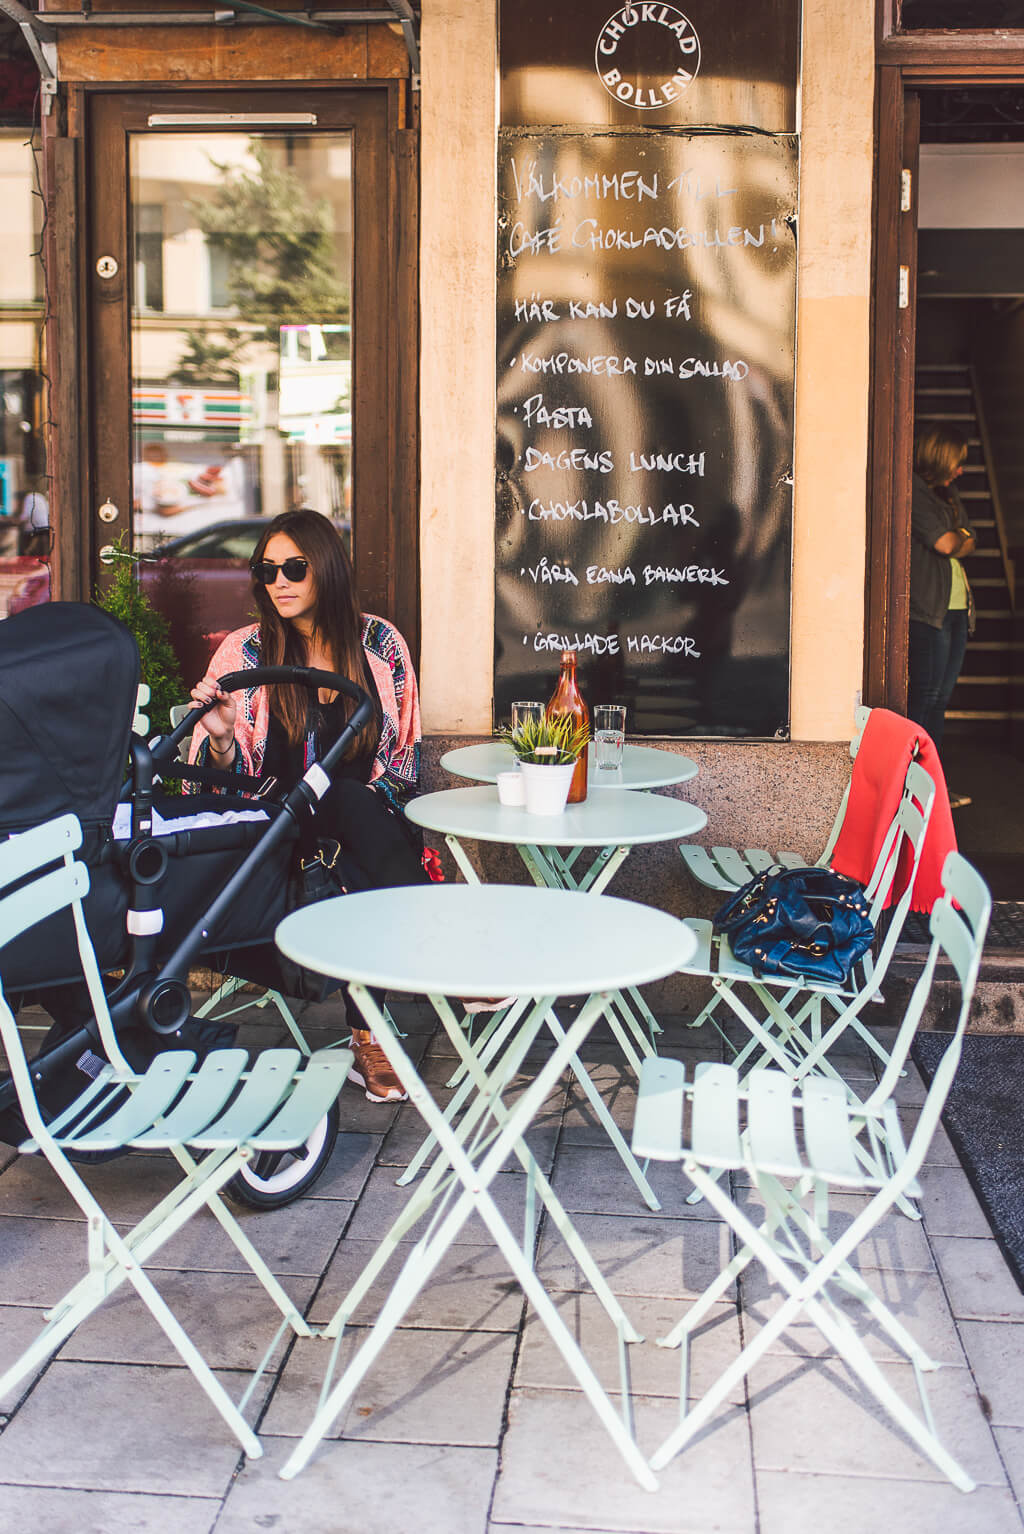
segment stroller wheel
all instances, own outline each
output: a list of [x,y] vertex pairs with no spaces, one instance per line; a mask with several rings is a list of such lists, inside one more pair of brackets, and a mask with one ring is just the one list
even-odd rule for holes
[[339,1128],[339,1109],[336,1101],[322,1120],[317,1124],[305,1145],[288,1152],[267,1152],[257,1155],[226,1183],[225,1191],[234,1201],[255,1209],[271,1209],[281,1207],[303,1196],[320,1177],[332,1155]]

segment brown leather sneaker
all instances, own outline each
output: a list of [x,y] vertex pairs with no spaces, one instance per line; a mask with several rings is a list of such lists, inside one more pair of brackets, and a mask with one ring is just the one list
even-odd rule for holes
[[405,1101],[407,1095],[381,1048],[369,1030],[352,1030],[351,1046],[354,1056],[354,1063],[350,1069],[348,1079],[364,1087],[366,1098],[372,1102]]

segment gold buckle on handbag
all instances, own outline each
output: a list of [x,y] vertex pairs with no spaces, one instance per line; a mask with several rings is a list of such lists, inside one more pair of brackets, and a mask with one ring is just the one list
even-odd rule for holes
[[[340,843],[332,841],[328,843],[321,843],[315,855],[308,859],[300,860],[300,868],[304,872],[318,863],[322,864],[325,870],[329,871],[333,869],[341,851]],[[324,854],[326,845],[333,846],[334,850],[328,861]]]

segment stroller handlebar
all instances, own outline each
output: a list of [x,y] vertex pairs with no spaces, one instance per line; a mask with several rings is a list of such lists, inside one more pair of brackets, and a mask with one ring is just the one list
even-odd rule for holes
[[[366,692],[347,678],[335,673],[314,668],[284,665],[280,666],[261,666],[227,674],[218,679],[218,687],[224,692],[234,692],[265,685],[296,684],[312,689],[323,688],[342,693],[356,702],[358,706],[350,722],[357,732],[367,723],[372,713],[372,705]],[[158,763],[173,760],[181,741],[192,732],[197,721],[216,704],[211,703],[193,708],[154,748],[154,761]]]
[[367,697],[363,689],[337,673],[306,667],[284,666],[262,666],[229,674],[219,679],[218,684],[223,691],[231,692],[254,686],[292,683],[312,688],[325,688],[342,692],[359,703]]

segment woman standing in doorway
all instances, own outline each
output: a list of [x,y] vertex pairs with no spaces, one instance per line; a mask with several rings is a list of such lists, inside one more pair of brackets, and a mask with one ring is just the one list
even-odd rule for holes
[[[975,549],[975,538],[953,483],[962,472],[969,448],[963,436],[955,430],[939,424],[925,427],[917,436],[915,447],[911,531],[908,715],[926,730],[941,753],[946,709],[961,669],[973,613],[970,589],[960,561]],[[966,795],[950,793],[951,808],[959,808],[971,802]]]
[[[354,705],[342,695],[317,694],[299,686],[255,687],[235,696],[218,689],[217,677],[258,666],[297,665],[337,672],[364,688],[374,705],[374,716],[337,769],[317,812],[318,833],[338,840],[366,889],[427,883],[416,834],[404,818],[404,805],[418,789],[420,727],[417,684],[406,642],[386,620],[362,613],[355,590],[352,567],[341,538],[327,517],[306,508],[281,515],[269,523],[250,560],[259,622],[229,634],[212,657],[206,676],[191,690],[196,704],[217,703],[196,725],[190,757],[224,770],[272,777],[287,792],[338,737]],[[406,1095],[370,1031],[353,1026],[354,1078],[372,1102],[398,1101]]]

